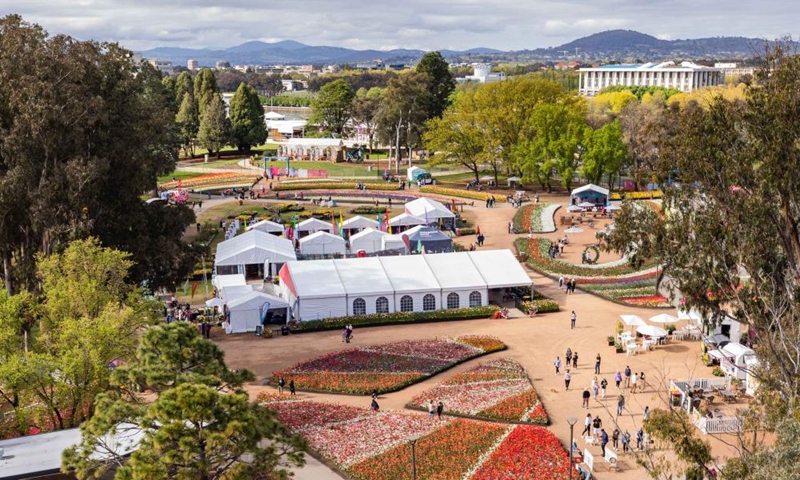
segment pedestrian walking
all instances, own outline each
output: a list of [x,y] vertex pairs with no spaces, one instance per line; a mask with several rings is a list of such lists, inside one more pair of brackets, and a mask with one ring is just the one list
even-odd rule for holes
[[433,420],[435,416],[436,409],[436,405],[433,400],[430,400],[428,404],[429,417]]
[[284,388],[285,384],[285,380],[282,376],[280,377],[279,377],[277,385],[278,385],[278,389],[279,393],[283,393]]
[[571,363],[573,354],[571,348],[567,348],[565,355],[566,363],[565,367],[569,367]]
[[627,430],[625,433],[621,435],[621,440],[623,448],[623,452],[626,453],[629,451],[630,446],[631,436],[630,434]]
[[600,383],[601,390],[602,394],[602,398],[605,399],[607,390],[608,382],[605,378],[603,378]]
[[620,387],[620,384],[622,380],[622,375],[620,371],[618,370],[617,370],[614,378],[617,389],[621,388]]
[[571,329],[573,329],[575,328],[576,320],[576,315],[575,311],[572,311],[570,318],[571,324]]
[[558,281],[559,285],[559,289],[563,288],[564,284],[564,276],[562,275],[560,275]]
[[437,410],[436,408],[438,419],[441,420],[443,411],[443,402],[441,401],[439,401],[437,405]]
[[596,357],[595,370],[595,374],[600,374],[601,358],[600,354],[598,353]]
[[570,289],[572,294],[574,294],[575,293],[576,281],[574,277],[572,277],[570,283]]
[[644,392],[646,386],[644,372],[639,373],[638,384],[638,388],[640,392]]
[[597,438],[600,434],[602,425],[602,422],[599,416],[596,416],[593,421],[593,436]]
[[593,418],[592,417],[591,413],[587,413],[587,415],[585,419],[585,427],[581,435],[582,436],[591,434],[591,427]]
[[641,427],[637,432],[636,437],[637,449],[639,450],[643,450],[644,448],[644,431]]
[[342,343],[345,343],[347,340],[348,332],[349,334],[347,327],[345,326],[342,331],[341,335],[342,339]]
[[649,406],[646,406],[643,412],[643,421],[645,421],[649,420],[650,412]]
[[591,386],[591,391],[594,399],[597,400],[597,399],[599,392],[599,385],[597,381],[597,380],[596,376],[592,381]]
[[565,385],[565,390],[567,391],[569,390],[569,386],[571,379],[571,375],[569,369],[567,369],[565,373],[564,379]]
[[573,354],[573,369],[577,369],[578,367],[578,354],[579,353],[575,352]]
[[561,361],[560,357],[557,357],[554,362],[555,371],[555,375],[559,375],[560,368],[562,364]]
[[582,396],[583,402],[582,407],[585,408],[589,408],[589,400],[591,395],[589,390],[588,389],[584,389]]
[[625,388],[629,388],[630,387],[630,383],[631,375],[632,372],[629,366],[626,366],[624,371],[625,379]]
[[289,382],[289,387],[290,395],[292,396],[296,396],[296,392],[294,380],[292,378]]
[[631,379],[631,392],[632,394],[636,393],[638,376],[636,372],[633,372]]
[[609,439],[608,435],[603,428],[602,430],[601,428],[601,436],[600,434],[601,440],[601,453],[604,458],[605,456],[605,450],[606,446],[608,443]]
[[618,428],[615,428],[613,432],[612,433],[612,445],[615,450],[618,449],[618,443],[620,435],[620,432]]
[[617,416],[618,416],[622,415],[625,405],[625,399],[624,394],[620,393],[617,400],[618,404],[617,405]]

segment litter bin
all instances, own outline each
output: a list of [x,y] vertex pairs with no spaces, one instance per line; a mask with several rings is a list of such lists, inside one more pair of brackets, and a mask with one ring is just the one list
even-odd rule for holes
[[285,336],[289,335],[289,327],[285,325],[284,325],[282,326],[281,327],[281,335]]

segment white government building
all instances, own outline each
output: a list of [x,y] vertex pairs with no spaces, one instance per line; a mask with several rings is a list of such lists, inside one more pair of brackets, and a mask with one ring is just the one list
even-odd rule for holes
[[642,64],[607,65],[596,68],[583,68],[579,70],[580,74],[579,93],[586,96],[593,96],[598,94],[603,88],[620,85],[625,86],[651,86],[677,89],[686,92],[705,87],[719,85],[724,83],[723,69],[702,66],[689,62],[681,62],[680,66],[672,62],[664,62],[659,64],[650,63]]

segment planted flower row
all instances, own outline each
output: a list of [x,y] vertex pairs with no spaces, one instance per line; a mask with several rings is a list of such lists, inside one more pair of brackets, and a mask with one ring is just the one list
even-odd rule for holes
[[509,358],[479,365],[471,370],[459,374],[414,397],[408,407],[426,409],[430,402],[443,402],[445,412],[487,419],[515,422],[525,422],[547,424],[548,418],[534,389],[522,366]]
[[163,188],[168,189],[179,187],[189,189],[204,189],[227,186],[240,185],[250,185],[257,181],[261,178],[260,175],[251,173],[245,174],[225,172],[221,173],[207,174],[185,179],[178,181],[172,181],[159,185]]
[[[434,186],[422,186],[419,192],[429,193],[453,197],[458,197],[486,201],[489,197],[493,196],[492,194],[468,190],[464,190]],[[501,203],[506,201],[505,197],[501,195],[494,195],[496,201]]]
[[636,269],[627,264],[613,266],[605,268],[591,268],[552,258],[548,254],[551,241],[544,238],[536,238],[532,239],[520,238],[515,243],[517,250],[527,252],[529,265],[538,271],[552,275],[562,275],[591,278],[614,277],[621,275],[634,274],[643,270],[648,270],[653,267],[655,263],[649,262],[640,268]]
[[[514,227],[519,231],[524,233],[528,232],[535,233],[548,233],[553,231],[552,218],[553,204],[546,203],[533,204],[525,205],[518,209],[513,220]],[[543,216],[550,215],[550,221],[546,222]]]
[[336,352],[300,363],[286,370],[276,372],[271,376],[274,385],[282,376],[286,382],[293,380],[297,388],[302,390],[323,391],[356,394],[366,394],[373,391],[386,392],[398,390],[448,368],[467,359],[476,357],[506,347],[503,343],[492,337],[467,336],[463,338],[414,341],[405,341]]
[[[358,185],[354,182],[293,182],[291,183],[284,183],[272,187],[274,191],[316,190],[325,189],[346,190],[351,189],[355,190]],[[373,183],[367,182],[362,184],[366,190],[391,191],[395,191],[400,190],[399,184],[393,183]]]
[[525,479],[548,480],[559,480],[569,478],[569,469],[568,454],[559,441],[549,430],[541,427],[521,425],[514,428],[511,432],[470,478],[470,480],[510,480]]

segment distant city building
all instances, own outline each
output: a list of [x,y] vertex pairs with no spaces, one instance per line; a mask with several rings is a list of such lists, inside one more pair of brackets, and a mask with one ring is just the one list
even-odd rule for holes
[[495,73],[491,73],[491,66],[486,64],[476,64],[474,67],[473,75],[455,79],[460,83],[467,83],[471,82],[484,83],[488,83],[507,80],[506,74],[502,72]]
[[218,70],[225,70],[231,68],[231,66],[229,62],[225,61],[217,61],[215,64],[215,68]]
[[578,68],[581,64],[578,62],[574,61],[570,62],[563,61],[556,64],[554,68],[558,70],[568,70]]
[[405,64],[386,64],[385,66],[385,70],[401,71],[407,68]]
[[689,92],[703,87],[719,85],[724,83],[723,69],[702,66],[689,62],[683,62],[677,67],[674,62],[665,62],[658,64],[650,63],[642,64],[606,65],[601,67],[580,69],[579,94],[589,96],[597,95],[604,88],[617,85],[674,88],[684,92]]
[[199,69],[199,62],[196,60],[188,60],[187,63],[187,69],[191,71],[195,71]]
[[722,69],[726,77],[730,76],[734,76],[753,75],[756,69],[752,67],[740,67],[735,63],[715,63],[714,67],[717,68]]
[[295,80],[281,80],[281,82],[285,91],[293,91],[304,90],[304,86],[303,82]]
[[164,60],[153,59],[149,59],[148,62],[154,67],[161,72],[166,75],[171,75],[174,73],[174,69],[173,62]]
[[371,62],[366,62],[358,63],[351,68],[358,70],[378,70],[383,69],[383,62],[379,60]]

